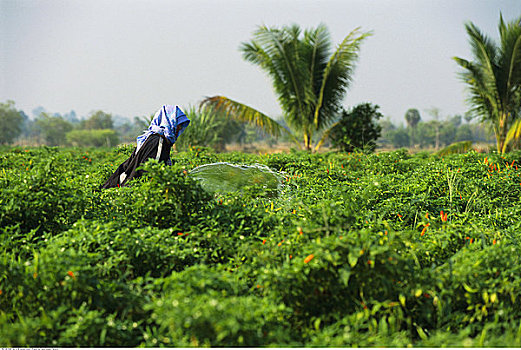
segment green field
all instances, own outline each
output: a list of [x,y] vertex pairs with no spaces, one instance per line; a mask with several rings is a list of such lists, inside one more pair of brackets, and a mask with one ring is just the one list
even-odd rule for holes
[[[294,152],[282,154],[215,153],[203,148],[174,154],[172,168],[149,162],[147,175],[129,187],[98,191],[98,186],[131,154],[131,146],[108,150],[71,148],[17,148],[0,150],[0,346],[42,347],[97,346],[151,347],[232,346],[324,347],[425,346],[521,346],[521,151],[504,155],[471,153],[441,157],[425,153],[411,155],[405,150],[375,154]],[[212,162],[264,165],[282,174],[284,184],[279,194],[256,186],[246,186],[239,192],[216,195],[207,193],[189,176],[190,169]]]

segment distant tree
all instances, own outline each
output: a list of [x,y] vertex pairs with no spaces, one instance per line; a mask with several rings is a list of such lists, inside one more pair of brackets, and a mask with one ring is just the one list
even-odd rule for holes
[[135,125],[129,121],[127,121],[117,126],[117,133],[121,138],[122,142],[130,142],[137,137],[140,133],[136,133],[135,130]]
[[108,114],[102,111],[96,111],[91,114],[87,119],[82,121],[80,127],[83,129],[113,129],[113,119],[111,114]]
[[439,132],[439,141],[441,145],[445,145],[446,146],[451,144],[455,142],[455,138],[457,131],[457,127],[451,122],[447,123],[441,124]]
[[417,139],[420,147],[425,148],[430,147],[434,147],[436,142],[436,134],[437,136],[436,128],[438,127],[438,123],[435,119],[427,122],[422,122],[418,124],[416,132],[417,132]]
[[392,146],[392,139],[391,135],[396,128],[396,127],[391,120],[389,116],[386,116],[379,121],[379,125],[381,126],[381,136],[378,140],[378,142],[384,146]]
[[73,110],[70,111],[70,112],[63,115],[63,118],[68,121],[74,124],[79,123],[80,121],[77,116],[76,112]]
[[41,106],[35,107],[32,111],[33,116],[36,118],[40,117],[41,114],[46,112],[45,108]]
[[111,129],[82,129],[84,130],[76,129],[78,130],[73,130],[66,133],[66,139],[67,143],[74,146],[87,147],[112,147],[117,145],[119,141],[118,135],[115,130]]
[[148,119],[144,117],[141,117],[135,116],[133,122],[136,128],[140,130],[140,132],[147,130],[151,121],[151,120]]
[[521,16],[507,24],[500,14],[499,29],[500,39],[498,43],[484,34],[471,22],[465,25],[467,33],[469,37],[473,55],[473,61],[454,56],[455,61],[464,69],[460,76],[469,89],[469,101],[472,107],[472,112],[484,121],[492,124],[496,140],[496,145],[498,152],[505,152],[507,148],[505,141],[509,130],[519,116],[521,109]]
[[495,141],[495,136],[492,128],[487,127],[482,123],[471,123],[473,124],[468,124],[471,128],[473,137],[472,141],[476,141],[488,143],[494,143]]
[[457,128],[461,125],[462,121],[462,116],[460,115],[455,115],[449,119],[449,122]]
[[347,152],[351,152],[355,149],[362,149],[373,152],[376,147],[376,141],[379,137],[382,129],[378,121],[383,116],[378,110],[379,106],[368,103],[363,103],[356,106],[349,111],[343,110],[341,118],[330,130],[329,137],[333,146]]
[[15,101],[9,100],[5,103],[0,103],[0,144],[10,144],[20,135],[22,131],[22,127],[24,123],[24,116],[23,112],[17,111],[15,108]]
[[136,142],[136,138],[140,135],[146,130],[147,130],[154,115],[150,116],[142,117],[135,116],[131,119],[121,118],[119,120],[120,123],[116,123],[114,120],[114,126],[120,139],[120,142],[127,143],[131,143]]
[[72,130],[73,128],[72,124],[64,119],[60,116],[51,116],[43,111],[40,115],[40,117],[35,120],[35,125],[39,130],[44,139],[46,144],[51,146],[66,145],[66,133]]
[[435,107],[430,107],[432,108],[427,109],[427,111],[434,119],[429,124],[434,128],[435,132],[435,149],[438,150],[440,146],[440,130],[441,124],[440,120],[441,116],[441,112],[439,108]]
[[408,132],[402,127],[401,127],[389,133],[389,138],[392,144],[395,148],[400,148],[409,146],[410,142],[410,137]]
[[418,110],[413,108],[414,109],[408,109],[405,115],[405,119],[409,127],[414,128],[418,123],[421,119],[421,118],[420,114]]
[[384,133],[388,131],[395,130],[396,128],[396,127],[392,122],[389,116],[387,116],[385,117],[379,121],[379,123],[382,129],[382,133]]
[[28,135],[29,135],[32,122],[29,117],[25,112],[21,111],[19,111],[23,119],[22,128],[22,130],[19,136],[21,138],[25,137]]
[[456,142],[461,141],[472,141],[473,139],[472,130],[470,126],[471,125],[466,124],[464,125],[459,126],[456,132],[455,139]]
[[413,109],[408,109],[405,115],[405,119],[409,128],[411,133],[410,138],[410,145],[412,148],[415,138],[415,130],[418,123],[420,122],[421,118],[419,111],[417,109],[411,108]]

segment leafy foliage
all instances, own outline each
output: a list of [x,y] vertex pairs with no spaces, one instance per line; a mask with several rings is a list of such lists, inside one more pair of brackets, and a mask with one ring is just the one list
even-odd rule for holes
[[[358,347],[521,346],[519,296],[521,292],[520,250],[521,184],[521,152],[479,154],[472,151],[462,154],[433,155],[426,153],[411,155],[404,150],[378,154],[293,152],[289,154],[256,155],[233,152],[217,154],[210,149],[194,148],[175,154],[172,168],[152,161],[143,166],[147,173],[128,187],[98,191],[98,186],[132,150],[131,146],[112,149],[4,148],[0,156],[0,343],[5,346],[110,347],[274,346],[281,347],[343,346]],[[284,186],[278,196],[265,196],[250,190],[214,195],[206,193],[188,173],[199,165],[217,161],[267,166],[284,176]]]
[[507,147],[510,143],[514,144],[515,142],[520,143],[521,143],[521,118],[515,121],[512,126],[508,132],[506,136],[505,141],[502,152],[505,152]]
[[381,132],[381,127],[377,121],[384,116],[378,110],[379,106],[368,103],[363,103],[354,107],[349,111],[343,111],[341,118],[331,129],[330,136],[333,146],[350,153],[356,149],[360,149],[372,152],[376,147],[376,141],[379,137]]
[[35,124],[40,130],[42,135],[45,142],[48,146],[53,146],[64,145],[66,140],[66,133],[73,129],[73,125],[69,122],[65,120],[60,116],[52,116],[44,112],[35,120]]
[[114,125],[113,124],[112,115],[99,110],[99,111],[94,112],[86,119],[81,121],[80,125],[82,129],[92,130],[95,129],[113,129]]
[[452,144],[444,148],[438,152],[438,155],[443,156],[450,154],[460,153],[464,153],[469,151],[471,149],[472,145],[472,141],[461,141]]
[[214,96],[205,99],[200,106],[215,110],[217,113],[224,113],[227,117],[232,117],[240,121],[252,123],[260,127],[267,132],[273,135],[278,136],[287,131],[278,123],[263,113],[255,109],[236,101],[227,98],[223,96]]
[[218,113],[214,113],[204,108],[198,111],[192,107],[187,111],[190,121],[190,126],[183,132],[183,136],[177,140],[175,145],[178,150],[186,150],[192,147],[211,147],[219,151],[223,151],[226,143],[238,138],[242,131],[242,126],[239,122]]
[[414,129],[418,123],[421,119],[421,118],[420,114],[418,110],[414,108],[410,108],[412,109],[408,109],[405,115],[405,119],[407,123],[408,126]]
[[66,139],[67,143],[74,146],[89,147],[110,147],[114,146],[118,144],[119,140],[118,136],[114,130],[110,129],[86,129],[84,130],[78,129],[70,131],[66,135]]
[[13,101],[8,101],[5,103],[0,103],[0,144],[9,144],[20,135],[22,131],[22,127],[24,119],[21,113],[15,109]]

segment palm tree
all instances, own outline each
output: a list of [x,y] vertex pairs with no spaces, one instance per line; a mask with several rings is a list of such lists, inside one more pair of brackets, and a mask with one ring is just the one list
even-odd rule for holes
[[437,150],[439,149],[440,141],[440,125],[441,127],[440,118],[440,109],[436,107],[432,107],[425,110],[435,119],[430,122],[434,127],[435,129],[435,149]]
[[[254,34],[254,39],[241,45],[243,56],[246,60],[261,67],[270,77],[286,122],[293,131],[302,132],[305,150],[311,150],[312,136],[330,126],[340,111],[343,98],[350,85],[361,42],[371,33],[361,33],[358,28],[349,33],[333,52],[330,34],[325,25],[321,24],[316,29],[309,29],[302,32],[298,25],[286,26],[281,28],[260,26]],[[296,140],[294,134],[266,115],[251,107],[223,96],[214,96],[204,99],[201,105],[226,110],[231,116],[241,120],[251,122],[262,127],[268,132],[274,135],[288,133]]]
[[414,132],[417,125],[421,118],[420,114],[418,110],[414,108],[411,108],[406,111],[405,117],[407,124],[410,128],[411,132],[410,142],[410,146],[412,147],[414,143]]
[[519,114],[521,103],[521,17],[506,24],[500,14],[499,29],[500,39],[499,44],[485,35],[472,22],[466,23],[466,28],[471,44],[474,61],[470,61],[457,57],[453,57],[464,70],[461,74],[462,80],[467,84],[470,91],[469,101],[472,106],[472,111],[484,121],[491,122],[494,130],[498,152],[504,152],[506,148],[506,136]]

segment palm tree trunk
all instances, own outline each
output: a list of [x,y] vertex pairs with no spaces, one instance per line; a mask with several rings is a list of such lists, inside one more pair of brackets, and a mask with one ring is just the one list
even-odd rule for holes
[[311,153],[312,149],[312,137],[313,133],[312,130],[306,129],[305,128],[303,133],[305,150]]
[[503,112],[502,112],[500,116],[496,134],[497,151],[501,154],[503,149],[506,137],[507,131],[508,133],[507,126],[507,114]]
[[307,131],[304,131],[303,138],[304,136],[304,144],[306,151],[310,151],[310,138]]

